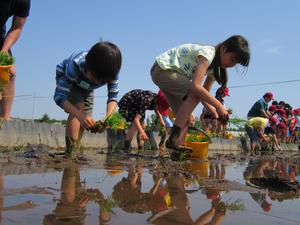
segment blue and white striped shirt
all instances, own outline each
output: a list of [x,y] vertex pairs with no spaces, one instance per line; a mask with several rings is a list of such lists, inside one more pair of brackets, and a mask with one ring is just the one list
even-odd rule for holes
[[68,59],[66,59],[61,63],[57,65],[56,70],[56,87],[54,95],[54,100],[62,109],[64,103],[67,99],[72,85],[74,83],[83,89],[90,91],[92,91],[106,84],[107,84],[108,94],[108,102],[113,101],[117,101],[118,91],[119,93],[118,86],[118,77],[114,80],[108,83],[95,84],[91,82],[87,79],[83,79],[86,77],[86,70],[87,72],[86,65],[85,56],[87,55],[88,51],[81,50],[73,53]]

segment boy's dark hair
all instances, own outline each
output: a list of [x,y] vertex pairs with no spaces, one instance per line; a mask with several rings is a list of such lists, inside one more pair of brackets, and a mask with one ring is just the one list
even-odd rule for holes
[[226,48],[227,52],[231,52],[236,54],[237,59],[237,63],[240,64],[245,67],[248,67],[250,60],[250,52],[248,44],[248,42],[243,36],[239,35],[235,35],[230,37],[223,42],[217,45],[215,56],[209,68],[209,69],[213,69],[214,76],[215,80],[222,86],[226,88],[228,79],[227,71],[225,68],[221,68],[220,65],[220,48],[223,44]]
[[276,105],[277,106],[278,105],[278,101],[274,100],[273,102],[272,100],[272,105]]
[[118,74],[121,67],[122,59],[121,53],[119,48],[114,44],[110,42],[104,41],[106,42],[99,42],[97,43],[91,48],[86,56],[86,65],[88,70],[91,71],[96,80],[100,81],[104,83],[109,82],[116,79],[117,75]]

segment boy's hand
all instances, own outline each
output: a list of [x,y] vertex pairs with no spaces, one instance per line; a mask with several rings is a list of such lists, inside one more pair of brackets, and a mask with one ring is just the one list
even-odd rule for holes
[[92,127],[96,124],[96,121],[91,117],[81,112],[80,112],[78,116],[77,117],[77,118],[80,122],[81,126],[85,128],[86,129]]
[[92,133],[100,133],[104,132],[104,131],[106,128],[105,124],[100,120],[98,121],[97,121],[95,125],[87,129],[89,131]]

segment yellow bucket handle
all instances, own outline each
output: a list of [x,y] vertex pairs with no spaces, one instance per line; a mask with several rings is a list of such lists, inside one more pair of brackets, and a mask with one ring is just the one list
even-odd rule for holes
[[191,126],[189,126],[188,129],[191,130],[197,131],[204,134],[208,139],[211,144],[211,138],[210,137],[203,129]]

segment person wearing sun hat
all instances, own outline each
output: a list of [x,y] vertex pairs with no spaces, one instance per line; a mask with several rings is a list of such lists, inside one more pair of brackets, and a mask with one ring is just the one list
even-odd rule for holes
[[268,136],[264,134],[265,129],[267,126],[274,127],[272,126],[276,125],[276,120],[272,117],[270,117],[270,119],[259,117],[254,117],[250,119],[249,119],[245,126],[245,128],[246,132],[250,139],[250,155],[254,155],[256,152],[256,147],[260,140],[266,143],[268,143],[270,140]]
[[300,135],[300,108],[294,110],[294,115],[297,120],[295,131],[295,139],[296,143],[298,143],[299,145],[300,141],[299,139]]
[[276,135],[278,138],[279,139],[283,142],[285,142],[286,138],[287,130],[286,124],[284,122],[280,122],[276,127]]
[[269,135],[272,139],[272,149],[275,149],[281,151],[282,149],[279,142],[278,143],[278,139],[276,135],[276,125],[280,122],[275,118],[277,117],[273,117],[275,116],[269,118],[267,125],[264,131],[264,134]]
[[278,108],[277,107],[276,105],[271,105],[268,109],[268,111],[272,114],[270,115],[274,115],[274,114]]
[[285,122],[287,115],[286,116],[286,111],[283,109],[277,109],[274,114],[273,116],[277,119],[278,123],[277,124],[280,122]]
[[[226,128],[226,124],[222,123],[221,121],[216,119],[213,115],[207,108],[203,107],[202,113],[200,117],[203,128],[207,131],[211,131],[214,133],[218,133]],[[229,91],[228,87],[220,87],[216,90],[215,97],[226,109],[229,115],[230,114],[232,113],[231,110],[226,108],[224,102],[224,97],[229,96]]]
[[272,93],[270,92],[266,92],[261,99],[256,102],[255,103],[248,112],[247,117],[249,119],[253,117],[261,117],[268,118],[272,115],[271,114],[268,110],[268,103],[273,100],[274,100],[274,97]]

